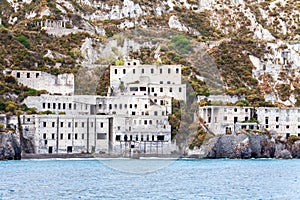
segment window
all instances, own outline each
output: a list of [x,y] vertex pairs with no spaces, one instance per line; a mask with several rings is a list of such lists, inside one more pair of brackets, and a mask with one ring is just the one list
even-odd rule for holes
[[140,91],[146,91],[148,89],[145,87],[140,87]]
[[160,88],[160,92],[163,92],[163,88]]
[[147,125],[147,120],[144,120],[144,124]]
[[46,137],[46,133],[43,134],[43,139],[44,139],[48,138]]
[[126,74],[126,69],[123,69],[123,74]]
[[79,127],[78,126],[78,122],[75,122],[75,128]]
[[245,108],[245,112],[247,113],[248,112],[248,108]]
[[27,73],[27,78],[30,78],[30,73]]
[[63,127],[63,122],[61,122],[60,125],[60,127]]
[[118,105],[117,107],[117,104],[114,104],[114,108],[117,109]]
[[61,103],[58,103],[58,109],[61,109]]
[[120,135],[116,135],[116,141],[120,141],[120,137],[122,137]]
[[143,135],[141,135],[141,141],[145,140],[143,139]]
[[143,69],[141,69],[141,73],[144,74],[145,72],[145,70]]
[[48,109],[50,109],[51,105],[52,104],[48,103]]
[[68,140],[72,139],[71,138],[71,134],[69,132],[68,134]]
[[78,138],[78,134],[76,132],[74,136],[75,140],[79,139]]
[[53,109],[56,109],[56,103],[53,103]]
[[55,134],[53,132],[52,134],[52,138],[54,141],[55,137]]
[[154,92],[154,88],[151,88],[151,92]]
[[227,116],[224,116],[223,119],[225,121],[227,121]]
[[179,69],[177,67],[176,69],[176,73],[178,74],[179,73]]
[[73,104],[74,107],[74,110],[76,110],[76,104],[74,102],[74,106]]
[[137,142],[139,138],[137,134],[136,136],[136,140]]
[[134,105],[135,109],[137,108],[137,104]]
[[237,112],[237,108],[234,108],[234,112]]
[[168,69],[168,74],[172,73],[171,72],[171,69],[169,67]]
[[136,115],[136,111],[135,113],[133,110],[132,115]]
[[69,103],[69,110],[73,109],[72,108],[72,103]]
[[43,103],[42,106],[44,110],[46,107],[46,103]]
[[61,132],[60,137],[61,141],[63,138],[63,134]]
[[83,123],[82,121],[82,127],[86,126],[85,125],[84,121]]
[[63,109],[66,109],[66,105],[67,104],[63,103]]
[[171,82],[169,81],[167,81],[167,84],[171,84]]
[[120,126],[118,126],[117,129],[120,130]]
[[55,127],[55,122],[52,122],[52,127]]
[[91,122],[91,127],[93,127],[93,122]]
[[97,133],[97,139],[100,140],[105,140],[106,138],[106,133]]
[[47,125],[47,123],[45,122],[43,122],[43,127],[46,127]]
[[160,84],[163,84],[163,81],[160,81]]
[[289,129],[289,125],[286,125],[286,129]]
[[147,141],[149,141],[149,135],[147,135],[146,138]]
[[71,125],[71,122],[68,122],[68,126],[70,129]]
[[85,137],[84,136],[84,132],[82,135],[82,141]]
[[165,111],[162,111],[162,115],[163,117],[165,113],[163,112]]
[[119,104],[119,108],[121,111],[122,107],[122,104]]
[[101,122],[100,125],[101,128],[103,128],[103,122]]
[[179,88],[179,92],[182,92],[182,88],[180,86]]
[[131,105],[130,103],[129,108],[132,108],[132,104]]
[[[276,122],[280,121],[279,120],[279,117],[276,117]],[[298,120],[299,122],[299,117]]]
[[172,88],[169,88],[169,92],[172,92]]
[[147,109],[147,104],[145,104],[145,109]]
[[133,74],[135,74],[135,69],[133,69]]
[[115,74],[117,74],[117,69],[115,69]]
[[154,111],[154,116],[157,116],[158,112],[156,111]]
[[162,70],[163,72],[162,67],[160,70],[160,74],[162,74]]
[[151,74],[155,73],[154,72],[154,69],[152,67],[151,69]]
[[149,120],[149,124],[152,125],[152,120]]
[[279,127],[279,125],[276,125],[276,129],[280,128]]
[[17,72],[17,76],[16,74],[17,78],[20,78],[20,72]]
[[36,73],[36,78],[40,77],[39,76],[39,73]]

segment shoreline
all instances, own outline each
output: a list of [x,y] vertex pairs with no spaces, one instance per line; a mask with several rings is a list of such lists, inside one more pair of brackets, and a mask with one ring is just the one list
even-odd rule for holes
[[24,154],[21,156],[21,160],[40,159],[74,159],[78,158],[82,159],[87,158],[96,158],[94,159],[103,158],[109,159],[112,158],[122,158],[127,159],[125,158],[132,159],[148,158],[159,159],[163,158],[166,159],[170,159],[187,158],[191,158],[189,157],[185,157],[181,155],[168,154],[164,155],[150,154],[143,154],[139,156],[125,156],[110,154],[85,154],[76,153],[72,154]]

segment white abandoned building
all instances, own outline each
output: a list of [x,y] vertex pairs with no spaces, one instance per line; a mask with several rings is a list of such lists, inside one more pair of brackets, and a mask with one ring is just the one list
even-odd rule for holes
[[[216,134],[237,133],[242,129],[251,130],[262,130],[266,129],[272,133],[276,133],[281,136],[287,138],[291,136],[291,135],[300,136],[300,108],[289,108],[267,107],[260,107],[256,108],[250,107],[226,106],[205,106],[199,108],[199,117],[203,119],[210,131]],[[252,121],[251,123],[251,119],[255,119],[256,122]]]
[[128,62],[123,66],[112,66],[110,70],[110,85],[108,96],[78,95],[43,95],[36,97],[31,96],[26,98],[23,102],[29,107],[35,107],[38,112],[50,111],[54,114],[25,116],[22,122],[24,133],[34,138],[37,153],[90,152],[108,152],[121,154],[125,154],[134,151],[149,154],[168,154],[177,149],[176,146],[171,140],[171,127],[168,121],[168,116],[172,111],[172,98],[182,100],[186,100],[186,85],[181,84],[181,67],[176,65],[142,65],[137,61]]
[[4,70],[3,73],[5,74],[9,74],[13,76],[17,79],[17,81],[25,86],[38,90],[47,90],[49,93],[54,94],[70,95],[74,94],[74,75],[72,74],[61,74],[56,76],[45,72],[40,71],[36,71],[14,70]]

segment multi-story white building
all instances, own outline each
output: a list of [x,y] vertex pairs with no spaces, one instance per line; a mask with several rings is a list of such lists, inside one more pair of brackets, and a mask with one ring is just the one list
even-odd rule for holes
[[255,110],[251,107],[226,106],[205,106],[199,108],[198,116],[201,118],[208,127],[210,131],[211,131],[215,134],[220,134],[233,133],[238,131],[243,128],[248,129],[257,129],[257,125],[256,127],[255,124],[246,122],[255,117]]
[[20,83],[30,88],[32,88],[38,90],[45,90],[52,94],[70,95],[74,94],[75,87],[74,82],[74,75],[72,74],[61,74],[56,76],[45,72],[39,71],[14,70],[4,70],[3,73],[5,74],[9,74],[15,77],[19,83]]
[[261,127],[261,129],[266,129],[272,132],[274,132],[282,136],[287,138],[292,135],[300,136],[300,108],[288,108],[268,107],[258,107],[260,108],[256,108],[257,116],[257,118]]
[[[38,112],[50,111],[54,113],[49,115],[41,115],[35,118],[34,129],[28,125],[27,130],[33,130],[36,134],[37,153],[58,152],[102,151],[104,152],[125,153],[133,151],[138,151],[142,153],[158,154],[169,153],[176,148],[174,144],[171,140],[171,127],[168,121],[168,116],[172,111],[172,98],[182,100],[186,100],[186,86],[181,83],[181,67],[176,65],[142,65],[137,61],[128,62],[123,66],[112,66],[110,70],[110,85],[108,96],[78,95],[64,96],[66,95],[43,95],[36,97],[30,96],[23,101],[29,107],[35,107]],[[106,133],[106,138],[98,141],[98,134]],[[97,127],[98,123],[110,124],[109,126]],[[80,123],[86,123],[86,125],[80,129]],[[91,122],[95,124],[93,129]],[[82,134],[86,134],[85,138]]]
[[[226,106],[205,106],[199,108],[198,116],[202,119],[209,129],[211,131],[216,134],[235,133],[239,132],[243,129],[248,129],[253,130],[257,129],[270,131],[271,133],[275,133],[285,138],[292,136],[290,135],[300,136],[300,108],[289,108],[267,107],[260,107],[256,108],[250,107]],[[258,122],[248,121],[254,118]]]
[[125,94],[132,95],[147,95],[152,96],[155,100],[155,97],[172,97],[179,100],[186,100],[186,85],[181,83],[181,65],[141,65],[138,60],[134,60],[130,62],[125,62],[125,66],[111,66],[110,75],[110,88],[109,95],[116,96]]
[[108,115],[83,115],[79,116],[65,115],[21,115],[21,121],[24,137],[29,138],[33,138],[35,149],[35,153],[41,154],[42,153],[66,153],[101,152],[107,152],[111,149],[111,144],[108,138],[112,138],[112,117]]

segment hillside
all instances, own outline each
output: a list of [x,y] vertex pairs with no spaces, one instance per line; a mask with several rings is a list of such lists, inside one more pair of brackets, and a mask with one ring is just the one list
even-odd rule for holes
[[[0,69],[32,69],[45,71],[55,74],[66,72],[77,73],[81,67],[93,68],[99,66],[106,66],[122,60],[123,56],[130,56],[141,60],[146,63],[182,64],[186,79],[194,89],[194,94],[206,95],[211,94],[223,94],[246,96],[250,104],[257,105],[270,105],[270,103],[283,106],[300,106],[300,87],[299,83],[300,49],[300,2],[296,0],[166,0],[162,1],[126,0],[99,1],[85,0],[2,0],[0,4],[1,21],[0,34]],[[9,89],[2,92],[2,102],[19,102],[24,96]],[[1,77],[1,87],[13,88],[17,87],[4,82]],[[20,96],[13,98],[12,92]],[[104,94],[102,90],[98,94]]]

